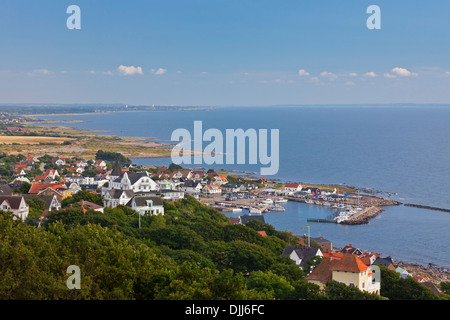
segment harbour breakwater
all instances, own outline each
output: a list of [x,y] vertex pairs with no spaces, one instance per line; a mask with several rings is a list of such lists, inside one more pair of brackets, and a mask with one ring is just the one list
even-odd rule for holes
[[340,222],[341,224],[350,225],[357,225],[366,224],[372,219],[379,215],[380,213],[384,211],[385,210],[379,207],[373,206],[364,209],[361,211],[354,214],[346,220]]
[[404,206],[420,208],[425,209],[437,211],[450,212],[450,209],[440,208],[429,206],[414,204],[404,204]]

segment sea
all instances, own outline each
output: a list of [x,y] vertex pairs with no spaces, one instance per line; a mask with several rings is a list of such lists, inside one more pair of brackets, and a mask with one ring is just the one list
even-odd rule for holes
[[[226,129],[256,129],[279,130],[279,171],[274,175],[265,177],[286,182],[293,182],[317,184],[337,184],[361,188],[376,195],[388,197],[401,202],[450,209],[450,106],[434,105],[330,105],[324,106],[222,107],[194,111],[128,112],[68,115],[45,115],[38,118],[53,120],[52,125],[64,125],[81,129],[108,131],[98,133],[132,137],[150,137],[152,141],[177,143],[170,140],[175,129],[185,129],[194,134],[194,121],[202,121],[203,130],[218,129],[225,135]],[[380,253],[382,257],[391,256],[394,260],[425,265],[432,264],[450,269],[450,213],[401,205],[384,208],[383,212],[367,224],[354,226],[327,223],[307,222],[308,218],[326,218],[333,214],[330,208],[288,201],[285,212],[271,212],[264,215],[265,221],[279,230],[284,230],[298,234],[325,238],[331,241],[334,247],[343,247],[350,244],[363,250]],[[259,178],[262,164],[219,164],[205,165],[191,164],[184,167],[198,167],[251,172]],[[169,165],[173,161],[169,158],[132,159],[134,163],[161,166]],[[57,122],[77,119],[82,122],[73,123]],[[227,216],[237,216],[244,213],[231,213]]]

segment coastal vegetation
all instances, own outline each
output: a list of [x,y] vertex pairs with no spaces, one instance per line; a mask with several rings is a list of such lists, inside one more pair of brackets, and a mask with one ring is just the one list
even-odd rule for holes
[[94,159],[99,148],[105,152],[120,153],[126,158],[159,157],[170,156],[170,149],[166,148],[169,144],[152,142],[150,137],[121,137],[111,134],[105,134],[107,132],[82,130],[61,126],[28,125],[22,124],[17,127],[28,131],[21,131],[13,132],[5,130],[0,130],[0,141],[1,151],[9,155],[30,154],[41,156],[45,154],[63,157],[78,157],[84,159]]
[[[2,275],[0,282],[0,299],[145,299],[154,300],[171,299],[196,300],[200,299],[255,300],[279,299],[294,300],[404,299],[437,299],[419,284],[401,280],[398,275],[382,269],[385,288],[382,297],[334,282],[329,282],[323,290],[304,279],[306,272],[297,266],[293,260],[280,256],[285,246],[299,244],[298,238],[288,232],[278,230],[260,221],[253,221],[247,225],[230,224],[225,216],[213,208],[206,207],[190,196],[174,202],[164,202],[165,216],[139,215],[130,208],[121,205],[115,208],[105,208],[103,213],[90,210],[84,211],[74,205],[80,200],[95,201],[88,192],[79,192],[77,199],[68,200],[63,210],[50,212],[41,227],[14,220],[9,213],[0,212],[0,268]],[[66,270],[69,265],[80,266],[82,277],[80,290],[68,290],[66,286],[67,275]],[[42,210],[42,202],[29,202],[35,212]],[[262,236],[258,231],[265,231],[266,237]]]

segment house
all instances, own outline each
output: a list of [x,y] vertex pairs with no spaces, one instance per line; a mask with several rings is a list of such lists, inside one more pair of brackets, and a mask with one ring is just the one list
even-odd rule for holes
[[29,207],[25,200],[23,196],[0,196],[0,210],[6,212],[12,212],[16,217],[22,219],[20,220],[24,221],[27,219],[29,212]]
[[358,256],[350,254],[344,254],[341,259],[324,259],[309,275],[305,277],[308,281],[316,284],[323,288],[327,281],[331,280],[346,284],[348,286],[353,286],[358,288],[359,290],[371,293],[380,294],[380,282],[375,282],[372,277],[373,273],[370,267],[364,264]]
[[93,166],[98,168],[99,167],[106,167],[106,162],[103,160],[96,160],[93,165]]
[[322,192],[321,191],[319,188],[310,187],[306,187],[308,188],[302,188],[302,191],[306,192],[306,194],[314,195],[318,195]]
[[208,194],[220,194],[222,192],[222,188],[220,186],[216,185],[205,185],[202,190],[203,193]]
[[314,241],[322,248],[322,251],[328,252],[332,252],[333,246],[332,247],[332,242],[326,239],[325,239],[321,236],[317,238],[310,238]]
[[330,252],[324,251],[323,254],[324,258],[328,258],[332,260],[333,259],[339,260],[340,259],[344,256],[344,254],[339,252]]
[[256,181],[258,182],[256,183],[266,185],[267,183],[267,179],[266,178],[262,178],[262,177]]
[[162,189],[171,190],[175,188],[175,183],[167,179],[162,179],[164,180],[160,180],[156,181],[156,182],[160,189]]
[[244,216],[239,216],[238,221],[237,219],[237,224],[242,224],[244,225],[253,220],[261,221],[261,222],[265,223],[265,220],[263,215],[242,215]]
[[292,193],[299,192],[303,189],[302,188],[301,184],[295,183],[286,183],[284,187],[284,191],[288,193]]
[[240,192],[241,190],[240,186],[236,184],[228,183],[221,185],[222,189],[222,192],[225,193],[231,193]]
[[55,161],[53,163],[59,166],[62,166],[66,165],[66,162],[64,158],[60,158]]
[[60,176],[57,170],[55,169],[47,169],[45,173],[44,172],[44,177],[48,177],[52,179],[56,179],[57,177],[61,177]]
[[382,265],[393,271],[395,271],[395,266],[394,268],[393,262],[390,256],[389,256],[385,258],[377,258],[374,262],[374,264]]
[[410,276],[412,277],[414,275],[408,272],[408,271],[400,267],[398,267],[394,270],[398,273],[399,273],[402,278],[406,278]]
[[15,172],[15,176],[17,176],[22,177],[26,175],[26,173],[24,169],[22,168],[17,168],[19,169],[15,169],[14,172]]
[[81,185],[75,182],[66,182],[65,185],[67,187],[65,188],[70,190],[70,194],[72,195],[78,193],[81,189],[82,191]]
[[45,203],[45,211],[49,211],[47,212],[61,210],[61,204],[56,195],[51,196],[41,195],[43,194],[38,195],[34,194],[34,195],[27,194],[29,195],[23,195],[24,199],[26,200],[35,198],[42,199]]
[[228,183],[228,179],[225,176],[221,175],[217,175],[212,178],[212,184],[216,185],[221,186],[224,184]]
[[244,183],[240,185],[240,191],[250,191],[258,189],[258,185],[253,183]]
[[183,199],[185,195],[185,193],[184,191],[174,190],[161,190],[156,192],[156,194],[160,195],[164,200],[176,200]]
[[351,254],[359,256],[362,254],[362,251],[359,249],[352,246],[352,244],[348,244],[350,245],[344,247],[340,252],[344,253],[345,254]]
[[196,193],[201,192],[202,188],[203,188],[202,184],[199,182],[189,181],[184,184],[183,189],[186,192],[192,193]]
[[123,174],[114,180],[110,184],[109,189],[126,190],[132,190],[135,192],[148,192],[157,190],[158,186],[156,182],[149,177],[147,172],[140,173],[132,172],[124,172]]
[[118,206],[119,205],[125,205],[134,197],[134,193],[133,190],[123,190],[111,189],[106,192],[103,196],[104,205],[105,207],[114,208]]
[[62,185],[57,185],[49,187],[38,192],[38,195],[51,196],[56,196],[59,202],[63,202],[61,201],[71,196],[71,190],[66,188],[64,184]]
[[191,175],[191,179],[194,180],[202,180],[206,175],[206,173],[202,171],[193,171]]
[[82,200],[80,203],[80,204],[82,208],[85,207],[98,212],[103,213],[104,213],[104,207],[88,201]]
[[332,279],[339,282],[343,283],[349,286],[355,286],[360,290],[378,294],[380,293],[380,283],[373,283],[372,278],[373,273],[369,266],[365,265],[358,256],[351,254],[344,254],[343,258],[339,260],[333,260],[336,261],[330,268],[332,272]]
[[310,247],[290,246],[286,246],[282,254],[282,257],[288,257],[292,260],[299,266],[304,266],[306,261],[316,256],[322,257],[323,255],[321,250],[317,248]]
[[13,191],[9,185],[7,184],[1,184],[0,187],[0,196],[9,196],[13,195]]
[[141,215],[147,214],[154,215],[160,215],[158,214],[164,215],[164,209],[163,202],[161,197],[151,196],[134,196],[127,204],[127,206],[138,212]]

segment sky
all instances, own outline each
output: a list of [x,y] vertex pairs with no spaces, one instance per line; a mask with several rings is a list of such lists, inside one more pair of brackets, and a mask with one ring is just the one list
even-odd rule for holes
[[[120,103],[132,105],[238,106],[305,104],[430,103],[450,103],[450,2],[439,0],[422,1],[354,0],[339,1],[335,0],[145,0],[141,1],[43,0],[38,1],[0,0],[0,103]],[[66,11],[70,5],[77,5],[81,11],[81,29],[68,30],[66,23],[71,14]],[[371,4],[380,7],[381,29],[369,30],[365,21],[372,15],[366,11]]]

